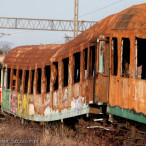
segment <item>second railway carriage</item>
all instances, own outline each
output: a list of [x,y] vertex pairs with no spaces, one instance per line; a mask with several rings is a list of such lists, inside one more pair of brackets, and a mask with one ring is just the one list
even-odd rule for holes
[[[23,46],[12,49],[6,56],[4,61],[3,72],[3,81],[2,106],[2,110],[3,110],[19,117],[30,120],[39,121],[53,121],[62,119],[76,116],[89,113],[90,109],[88,104],[86,104],[86,98],[82,96],[79,96],[79,90],[78,86],[73,89],[73,87],[68,85],[73,81],[71,81],[72,77],[71,78],[72,65],[69,59],[65,59],[60,62],[51,62],[50,58],[54,55],[57,50],[61,48],[61,45],[55,45],[50,45],[28,46]],[[76,78],[79,82],[79,70]],[[63,79],[63,73],[65,77]]]
[[[145,88],[146,78],[146,63],[145,59],[146,37],[146,4],[139,5],[133,6],[119,13],[110,16],[104,19],[97,23],[88,30],[81,34],[75,39],[69,43],[65,44],[62,48],[58,50],[51,60],[60,62],[65,58],[69,57],[73,65],[73,69],[72,73],[73,77],[73,82],[72,84],[74,87],[78,86],[80,92],[79,95],[86,97],[87,104],[92,105],[101,105],[108,104],[107,109],[108,113],[146,124],[146,92]],[[75,80],[77,74],[79,70],[79,80]]]
[[146,38],[146,23],[145,19],[146,15],[146,4],[133,6],[119,13],[110,16],[98,22],[89,29],[79,35],[73,40],[65,44],[59,45],[53,45],[27,46],[15,48],[9,52],[4,61],[4,68],[6,71],[6,75],[4,80],[2,102],[2,109],[13,114],[29,120],[42,121],[52,121],[90,113],[99,113],[107,104],[108,113],[119,116],[146,124],[146,94],[145,90],[146,78],[145,58]]

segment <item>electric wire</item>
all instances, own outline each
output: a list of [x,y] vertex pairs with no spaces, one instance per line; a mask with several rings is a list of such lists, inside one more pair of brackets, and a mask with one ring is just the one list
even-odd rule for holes
[[118,1],[113,3],[98,9],[87,13],[80,16],[79,17],[79,18],[92,14],[104,9],[116,4],[121,2],[122,1],[124,0],[120,0]]

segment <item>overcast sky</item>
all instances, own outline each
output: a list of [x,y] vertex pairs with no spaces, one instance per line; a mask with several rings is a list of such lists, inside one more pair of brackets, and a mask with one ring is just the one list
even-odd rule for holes
[[[48,19],[73,20],[74,18],[74,0],[0,0],[0,17],[5,17],[26,18],[33,18],[44,19],[42,18]],[[119,12],[133,5],[141,4],[142,3],[146,3],[146,0],[79,0],[79,20],[96,21],[98,21],[104,18],[109,15]],[[8,41],[13,43],[15,48],[15,46],[28,45],[43,44],[58,43],[62,43],[66,42],[64,37],[65,35],[72,36],[73,36],[73,32],[60,32],[62,31],[57,32],[53,31],[23,30],[14,30],[0,29],[0,33],[4,33],[12,35],[0,37],[1,41]]]

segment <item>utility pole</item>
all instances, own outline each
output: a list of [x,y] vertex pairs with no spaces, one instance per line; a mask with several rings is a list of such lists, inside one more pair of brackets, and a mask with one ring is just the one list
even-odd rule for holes
[[79,0],[75,0],[74,11],[74,39],[78,34],[78,14],[79,4]]

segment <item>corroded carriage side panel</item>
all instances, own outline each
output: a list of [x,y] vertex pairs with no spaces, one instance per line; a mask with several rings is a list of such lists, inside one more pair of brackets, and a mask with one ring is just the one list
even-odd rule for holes
[[107,103],[108,97],[108,77],[104,77],[104,76],[99,74],[98,77],[97,79],[96,77],[95,90],[96,88],[95,93],[95,100],[98,104],[98,102],[104,103]]
[[109,104],[112,106],[114,106],[118,104],[119,102],[119,98],[116,97],[118,97],[119,83],[119,82],[116,76],[111,76],[110,79],[110,88],[113,88],[109,90]]
[[76,100],[79,96],[79,93],[80,87],[79,83],[77,83],[73,85],[73,96]]
[[93,78],[89,79],[88,80],[88,86],[87,84],[88,90],[87,88],[88,95],[87,95],[89,98],[89,103],[91,103],[92,105],[93,101]]
[[22,107],[22,116],[26,118],[29,118],[29,107],[30,95],[26,94],[28,95],[24,94],[22,100],[22,104],[23,102]]
[[28,95],[24,94],[18,94],[18,116],[25,117],[23,118],[29,119],[29,104],[31,96],[27,94]]
[[18,99],[17,97],[18,101],[18,109],[17,107],[18,112],[18,116],[22,117],[21,116],[22,112],[22,95],[20,94],[18,94]]
[[17,92],[11,92],[10,97],[10,112],[14,114],[17,114],[17,109],[18,105],[17,107],[18,102],[17,104],[18,98],[17,100],[18,95]]
[[69,94],[69,89],[70,88],[66,87],[64,89],[63,87],[62,98],[62,104],[63,110],[65,108],[69,108],[70,107]]
[[59,95],[58,91],[54,91],[53,96],[53,109],[57,109],[59,104]]
[[130,92],[129,101],[130,99],[129,109],[133,109],[137,112],[142,112],[145,116],[146,114],[146,99],[145,101],[146,93],[146,89],[145,91],[146,87],[146,82],[145,80],[135,79],[137,80],[131,79],[130,84]]
[[10,91],[5,91],[7,90],[3,89],[2,96],[2,109],[5,111],[9,112],[10,108],[10,100],[9,99],[10,95]]

